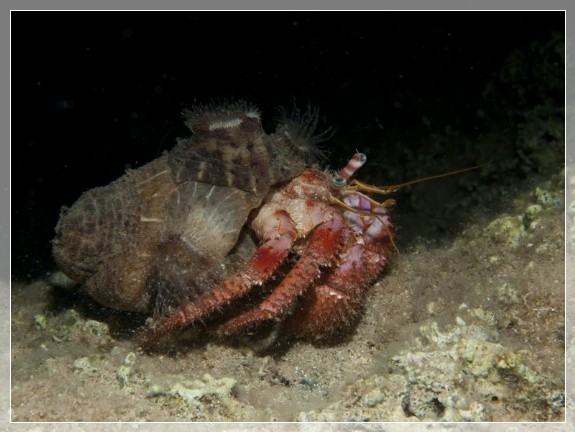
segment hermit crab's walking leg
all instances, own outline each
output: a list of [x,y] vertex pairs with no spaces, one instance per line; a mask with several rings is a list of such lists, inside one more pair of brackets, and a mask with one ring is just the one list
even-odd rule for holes
[[311,237],[304,253],[281,283],[274,290],[256,309],[249,310],[243,314],[231,319],[222,325],[219,330],[221,334],[228,334],[236,332],[266,320],[277,318],[306,290],[315,283],[320,273],[320,267],[330,266],[343,247],[345,242],[349,235],[348,229],[344,227],[343,218],[337,212],[332,219],[321,224],[316,228]]
[[339,257],[337,268],[325,274],[314,288],[305,293],[303,299],[298,303],[298,307],[286,322],[286,327],[290,333],[306,338],[321,338],[332,334],[343,327],[351,325],[355,320],[360,310],[366,290],[377,278],[387,263],[387,258],[396,249],[393,240],[393,226],[385,209],[378,206],[373,207],[370,201],[359,195],[347,195],[342,203],[351,210],[343,212],[346,224],[354,233],[355,245],[344,251]]
[[[276,289],[258,307],[228,321],[219,328],[220,333],[227,334],[239,331],[265,320],[278,319],[280,314],[288,309],[296,299],[308,291],[317,281],[321,274],[321,266],[335,266],[339,264],[334,262],[343,249],[346,242],[350,240],[350,232],[339,213],[335,213],[333,218],[320,224],[311,235],[305,252],[289,273]],[[345,188],[353,175],[366,161],[366,155],[357,152],[344,168],[333,178],[332,187],[339,189]],[[330,287],[326,287],[324,291],[329,291]],[[341,275],[346,278],[349,275]]]
[[304,298],[298,303],[298,307],[286,322],[286,328],[291,333],[303,338],[309,339],[313,338],[317,339],[331,335],[343,327],[350,326],[356,319],[360,311],[366,290],[375,280],[385,265],[386,261],[384,257],[366,249],[360,245],[356,245],[348,251],[344,257],[344,261],[339,267],[329,274],[316,286],[304,294]]
[[180,306],[177,311],[160,324],[160,326],[144,335],[141,345],[144,349],[151,349],[164,336],[177,329],[187,326],[208,316],[233,300],[244,295],[255,285],[261,285],[269,278],[286,259],[294,241],[297,237],[297,233],[293,223],[287,212],[280,210],[275,210],[269,219],[275,222],[263,227],[260,233],[265,242],[260,246],[246,265],[246,270],[223,282],[209,292],[191,301]]

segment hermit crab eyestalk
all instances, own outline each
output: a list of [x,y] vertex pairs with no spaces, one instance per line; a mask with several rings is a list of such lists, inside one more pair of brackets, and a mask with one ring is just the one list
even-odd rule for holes
[[335,189],[342,189],[347,186],[348,186],[348,182],[353,175],[360,167],[364,165],[367,159],[366,155],[358,152],[354,155],[343,169],[338,173],[333,175],[331,186]]
[[367,159],[366,155],[358,152],[352,158],[343,169],[339,172],[339,176],[343,178],[347,182],[354,174],[360,167],[364,165]]
[[347,182],[341,175],[337,174],[335,174],[332,178],[332,182],[331,186],[336,189],[341,189],[347,186]]

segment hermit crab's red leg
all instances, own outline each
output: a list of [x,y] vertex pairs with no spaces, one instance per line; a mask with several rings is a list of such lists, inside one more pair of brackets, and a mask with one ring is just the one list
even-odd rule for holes
[[356,245],[347,252],[341,265],[325,278],[322,283],[307,292],[304,299],[298,304],[298,308],[286,322],[286,327],[299,337],[308,338],[319,338],[331,335],[343,327],[351,325],[355,320],[361,308],[365,291],[377,278],[386,263],[385,257],[369,250],[360,245]]
[[290,304],[315,282],[320,274],[320,267],[331,265],[335,257],[342,249],[349,232],[345,227],[341,216],[337,212],[332,219],[319,225],[312,234],[305,252],[276,289],[256,308],[229,320],[220,327],[220,333],[227,334],[236,332],[266,320],[276,318],[288,308]]
[[297,310],[286,320],[286,327],[299,337],[320,338],[331,334],[354,321],[360,309],[366,289],[374,282],[385,266],[388,258],[395,248],[393,241],[393,226],[385,209],[378,204],[372,205],[371,201],[359,195],[347,195],[342,203],[349,211],[344,212],[345,223],[353,230],[356,244],[340,254],[337,267],[322,277],[317,286],[305,293],[305,297],[298,304]]
[[260,285],[272,275],[287,257],[294,241],[297,237],[297,233],[289,215],[285,211],[271,209],[272,216],[268,219],[276,222],[268,224],[260,233],[263,238],[267,239],[258,249],[246,265],[246,270],[225,281],[202,296],[181,306],[157,328],[144,336],[141,345],[144,349],[150,349],[164,336],[180,328],[187,326],[208,316],[216,310],[235,299],[244,295],[255,285]]

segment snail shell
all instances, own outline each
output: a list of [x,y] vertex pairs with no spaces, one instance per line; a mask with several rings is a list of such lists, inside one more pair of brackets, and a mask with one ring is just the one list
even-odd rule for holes
[[273,185],[292,179],[313,163],[317,150],[314,145],[318,139],[312,135],[317,119],[317,111],[308,110],[304,115],[283,116],[274,134],[268,135],[263,131],[258,110],[242,101],[220,105],[202,106],[184,112],[186,123],[192,133],[190,137],[178,140],[176,145],[170,152],[135,170],[131,170],[107,186],[95,188],[84,193],[71,208],[62,208],[53,243],[53,253],[57,264],[64,273],[77,282],[98,302],[119,310],[162,313],[167,307],[175,306],[207,291],[241,265],[254,250],[254,244],[245,227],[252,210],[257,208]]

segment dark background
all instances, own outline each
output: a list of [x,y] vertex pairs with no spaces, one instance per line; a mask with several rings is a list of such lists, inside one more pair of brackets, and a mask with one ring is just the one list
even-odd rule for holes
[[[183,108],[220,99],[244,99],[261,108],[265,131],[272,132],[276,106],[305,106],[308,102],[320,108],[322,127],[332,126],[336,133],[325,145],[330,149],[330,166],[340,168],[356,149],[365,152],[369,159],[361,177],[364,181],[394,183],[409,180],[409,167],[424,151],[430,131],[457,130],[459,134],[484,135],[507,107],[538,102],[508,89],[509,93],[486,92],[486,85],[511,53],[564,28],[563,12],[108,12],[13,12],[11,50],[12,278],[33,279],[54,270],[50,244],[61,205],[71,205],[86,189],[107,184],[121,175],[127,167],[139,167],[173,146],[176,137],[188,135],[180,117]],[[448,141],[439,155],[440,167],[455,169],[485,161],[491,150],[466,150],[466,157]],[[397,214],[410,211],[399,193]],[[430,161],[428,174],[438,173]],[[485,106],[499,108],[485,113]]]

